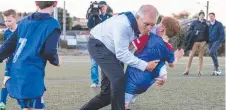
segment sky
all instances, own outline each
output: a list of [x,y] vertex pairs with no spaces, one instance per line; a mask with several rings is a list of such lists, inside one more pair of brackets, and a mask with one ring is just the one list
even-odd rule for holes
[[[183,11],[187,11],[193,15],[203,9],[206,13],[206,0],[104,0],[114,9],[112,10],[116,13],[128,11],[134,11],[138,10],[141,5],[146,4],[150,4],[156,7],[160,13],[161,14],[167,16],[171,16],[173,12],[174,13],[178,13]],[[5,0],[0,2],[0,11],[3,11],[12,8],[19,12],[32,12],[36,10],[36,7],[34,3],[34,0]],[[66,8],[70,14],[71,16],[82,17],[80,18],[85,18],[86,12],[90,4],[91,0],[66,0]],[[226,0],[209,0],[210,2],[209,12],[214,12],[216,15],[216,19],[220,21],[225,25],[226,25],[226,16],[224,11],[225,3],[226,5]],[[63,0],[58,0],[58,7],[63,7]]]

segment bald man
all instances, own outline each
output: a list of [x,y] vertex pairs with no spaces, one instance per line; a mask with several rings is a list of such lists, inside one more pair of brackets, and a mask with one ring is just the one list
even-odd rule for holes
[[111,110],[125,110],[125,100],[124,102],[125,96],[125,74],[123,68],[120,63],[121,62],[130,66],[138,69],[144,71],[146,70],[151,71],[155,68],[159,61],[159,60],[148,62],[142,60],[138,58],[131,53],[128,48],[130,43],[140,35],[147,35],[155,24],[156,24],[158,16],[158,12],[156,8],[151,5],[144,5],[140,7],[137,13],[128,12],[117,15],[103,22],[95,27],[91,31],[91,35],[88,42],[88,50],[91,56],[96,62],[102,70],[102,74],[101,89],[100,93],[97,95],[81,108],[80,110],[97,110],[110,104],[111,102]]

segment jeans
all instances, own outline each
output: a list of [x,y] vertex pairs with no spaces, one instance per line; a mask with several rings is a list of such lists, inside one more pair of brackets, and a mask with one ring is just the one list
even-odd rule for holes
[[91,61],[91,77],[92,83],[94,83],[98,85],[99,81],[99,74],[98,69],[98,65],[93,58],[90,57]]

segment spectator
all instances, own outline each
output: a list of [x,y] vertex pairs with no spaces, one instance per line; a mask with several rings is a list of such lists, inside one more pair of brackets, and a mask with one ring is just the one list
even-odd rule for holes
[[189,42],[190,46],[191,47],[187,49],[190,50],[189,59],[188,63],[187,64],[185,72],[184,71],[183,75],[188,75],[189,73],[189,72],[193,58],[196,52],[198,51],[199,57],[199,58],[198,75],[202,75],[201,71],[202,69],[203,61],[204,47],[206,43],[208,40],[208,26],[205,19],[204,20],[205,14],[203,11],[199,12],[199,16],[198,20],[193,21],[188,31],[191,32],[190,36],[187,37],[190,37],[190,42],[189,40],[190,44]]
[[[107,10],[108,6],[106,2],[105,1],[101,1],[98,3],[99,5],[100,8],[101,6],[100,13],[101,11],[100,15],[96,16],[94,15],[90,15],[88,21],[88,28],[91,29],[100,23],[111,17],[112,15],[107,13]],[[91,74],[90,72],[91,76],[92,83],[90,87],[98,87],[99,79],[98,65],[97,64],[93,59],[94,58],[90,57],[91,61],[91,70],[90,68]]]
[[221,22],[217,21],[215,18],[215,13],[209,13],[210,22],[209,29],[209,44],[208,42],[209,48],[209,53],[213,61],[215,69],[214,67],[214,69],[213,73],[210,75],[219,75],[221,74],[221,70],[220,70],[218,61],[217,56],[217,51],[222,43],[224,42],[225,36],[225,31],[223,26]]

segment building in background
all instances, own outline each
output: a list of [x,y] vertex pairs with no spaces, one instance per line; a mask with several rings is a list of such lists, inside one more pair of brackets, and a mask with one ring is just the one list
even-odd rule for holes
[[88,28],[87,25],[88,20],[85,18],[81,18],[73,17],[73,27],[77,25],[80,25],[84,30],[84,28]]

